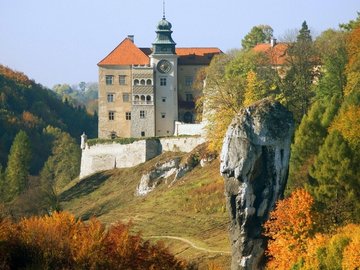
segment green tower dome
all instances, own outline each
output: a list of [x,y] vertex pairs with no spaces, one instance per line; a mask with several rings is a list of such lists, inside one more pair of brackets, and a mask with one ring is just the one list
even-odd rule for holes
[[173,25],[164,18],[166,17],[163,17],[161,21],[158,23],[157,30],[171,30],[172,26]]
[[157,36],[154,42],[153,43],[153,53],[156,54],[175,54],[175,46],[176,44],[172,38],[172,35],[173,31],[171,30],[172,26],[170,22],[166,20],[165,16],[163,16],[162,20],[158,23],[157,30],[156,29]]

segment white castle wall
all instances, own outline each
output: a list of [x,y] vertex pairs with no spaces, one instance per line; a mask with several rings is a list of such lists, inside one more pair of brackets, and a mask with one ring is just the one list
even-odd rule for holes
[[206,141],[201,137],[178,137],[174,138],[150,139],[137,141],[130,144],[120,144],[116,143],[106,144],[99,144],[91,146],[86,145],[82,151],[80,174],[80,179],[90,175],[96,172],[114,169],[115,168],[126,168],[133,167],[150,159],[164,152],[169,151],[189,152],[195,148],[198,145]]
[[196,124],[192,124],[184,123],[177,121],[175,123],[175,129],[174,136],[185,135],[203,135],[204,133],[204,126],[205,126],[203,122]]

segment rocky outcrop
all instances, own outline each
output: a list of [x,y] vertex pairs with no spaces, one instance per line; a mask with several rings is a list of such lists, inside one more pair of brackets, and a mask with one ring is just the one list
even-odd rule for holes
[[230,234],[232,249],[232,270],[249,269],[263,269],[264,251],[266,247],[266,240],[262,235],[262,224],[268,219],[269,213],[274,207],[277,200],[283,196],[288,174],[288,170],[291,139],[294,129],[293,115],[279,103],[268,99],[264,99],[241,111],[233,120],[227,131],[222,147],[220,171],[225,180],[225,190],[227,205],[231,219]]
[[162,183],[168,184],[170,188],[176,181],[180,179],[195,168],[199,164],[204,163],[200,166],[205,166],[211,162],[216,156],[212,153],[207,153],[207,144],[203,143],[204,144],[199,145],[189,153],[188,153],[180,158],[180,157],[171,158],[165,161],[159,162],[146,173],[142,175],[140,182],[136,190],[136,195],[140,196],[144,196],[155,189],[159,185]]

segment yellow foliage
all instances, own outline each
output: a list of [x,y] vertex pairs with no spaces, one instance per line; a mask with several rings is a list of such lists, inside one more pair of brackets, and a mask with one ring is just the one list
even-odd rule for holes
[[335,130],[339,131],[346,141],[351,145],[355,147],[360,146],[360,106],[352,105],[349,106],[349,107],[342,111],[340,113],[336,118],[330,127],[330,131]]
[[354,91],[360,91],[360,75],[359,71],[360,67],[360,25],[358,25],[357,28],[353,29],[347,38],[347,49],[349,57],[348,63],[346,67],[347,80],[347,84],[345,88],[344,95],[348,95]]
[[263,82],[258,80],[257,73],[253,71],[249,71],[247,75],[247,79],[246,81],[247,83],[244,96],[244,101],[243,105],[246,107],[259,100],[263,97]]

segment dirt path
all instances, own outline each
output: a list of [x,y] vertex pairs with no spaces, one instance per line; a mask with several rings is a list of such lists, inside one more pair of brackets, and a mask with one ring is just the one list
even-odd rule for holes
[[210,253],[231,254],[231,252],[225,251],[212,250],[205,248],[200,247],[196,245],[196,244],[187,239],[180,237],[172,236],[168,236],[164,235],[166,236],[155,236],[145,237],[148,238],[163,238],[176,240],[181,241],[189,245],[193,248],[198,250]]

